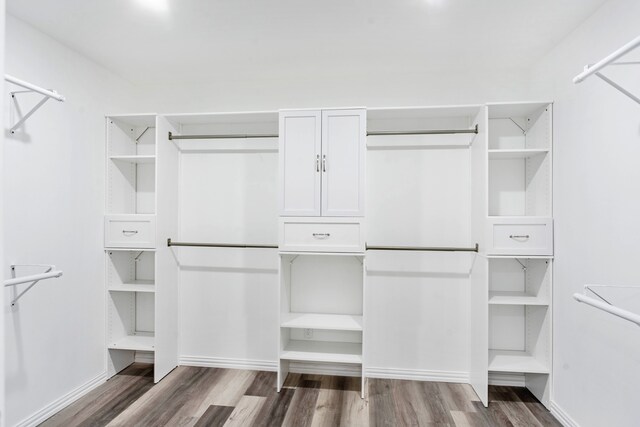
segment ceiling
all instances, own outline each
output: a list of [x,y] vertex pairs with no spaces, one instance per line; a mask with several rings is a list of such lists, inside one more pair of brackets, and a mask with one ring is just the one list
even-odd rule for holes
[[302,73],[349,74],[375,71],[384,73],[457,71],[475,69],[521,69],[533,64],[607,0],[600,0],[293,0],[7,0],[7,11],[134,83],[141,84],[175,84],[187,81],[195,84],[213,79],[284,78]]

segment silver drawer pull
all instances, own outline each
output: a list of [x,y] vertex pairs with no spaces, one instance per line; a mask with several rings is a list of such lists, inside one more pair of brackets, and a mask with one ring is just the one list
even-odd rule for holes
[[510,235],[509,237],[512,239],[529,239],[530,237],[530,235]]
[[313,237],[317,239],[325,239],[330,237],[330,233],[312,233]]
[[125,234],[136,234],[139,232],[136,230],[122,230],[122,233]]

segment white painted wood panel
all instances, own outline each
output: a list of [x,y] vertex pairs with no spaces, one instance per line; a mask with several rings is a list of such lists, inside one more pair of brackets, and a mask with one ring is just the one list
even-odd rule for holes
[[156,285],[155,302],[155,353],[154,382],[158,382],[178,365],[178,358],[179,350],[178,346],[179,288],[179,267],[174,248],[167,247],[166,242],[168,238],[177,238],[179,222],[178,214],[179,202],[179,151],[177,145],[173,142],[168,140],[168,132],[178,133],[177,127],[171,124],[166,118],[159,116],[156,120],[157,144],[157,208],[157,233],[159,244],[156,251],[155,276]]
[[280,168],[280,214],[286,216],[320,216],[321,210],[321,148],[322,140],[321,111],[305,111],[303,112],[282,112],[280,116],[280,125],[279,136],[280,146],[279,152]]
[[358,109],[356,110],[326,110],[322,112],[322,216],[364,216],[364,210],[366,143],[366,110]]
[[490,217],[488,221],[487,232],[487,253],[499,255],[515,255],[548,256],[553,255],[553,220],[550,218],[538,218],[528,217],[514,218]]

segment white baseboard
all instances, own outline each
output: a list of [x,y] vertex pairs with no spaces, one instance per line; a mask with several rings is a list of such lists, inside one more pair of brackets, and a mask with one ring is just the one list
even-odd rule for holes
[[36,426],[74,402],[105,382],[107,379],[107,373],[104,372],[99,375],[69,392],[65,395],[59,398],[25,419],[15,425],[15,427],[27,427]]
[[243,359],[238,359],[198,356],[180,356],[178,362],[179,365],[185,366],[208,367],[232,369],[261,370],[259,371],[276,371],[278,364],[274,361]]
[[347,364],[333,364],[325,363],[303,362],[295,362],[291,361],[289,368],[290,372],[296,373],[309,374],[331,375],[336,376],[361,377],[362,373],[361,365]]
[[155,353],[153,352],[136,351],[135,353],[134,362],[139,363],[145,363],[154,364],[155,362]]
[[491,385],[501,386],[522,387],[526,387],[525,380],[525,375],[516,373],[497,373],[490,372],[488,378],[488,384]]
[[469,383],[469,376],[468,372],[452,371],[415,370],[410,369],[388,368],[377,368],[366,368],[366,374],[367,378],[399,379],[405,380],[428,381],[458,383]]
[[574,420],[559,406],[553,401],[550,401],[549,408],[552,415],[565,427],[579,427],[579,424]]

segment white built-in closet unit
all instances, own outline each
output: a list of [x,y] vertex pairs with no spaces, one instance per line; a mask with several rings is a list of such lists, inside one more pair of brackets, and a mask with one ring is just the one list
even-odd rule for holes
[[[379,358],[367,351],[380,339],[376,329],[380,322],[371,312],[382,313],[387,301],[374,300],[367,286],[395,287],[394,278],[447,275],[465,278],[469,297],[450,301],[468,301],[469,380],[484,404],[488,404],[488,383],[523,383],[547,406],[551,382],[551,335],[553,243],[552,198],[552,104],[545,102],[438,107],[317,109],[205,114],[111,116],[107,118],[107,195],[105,228],[109,372],[111,376],[135,360],[153,354],[157,382],[178,364],[178,287],[190,286],[189,279],[210,286],[214,284],[197,276],[197,272],[210,270],[249,271],[235,266],[277,259],[278,284],[276,292],[277,309],[266,328],[277,328],[277,342],[270,343],[276,351],[277,389],[281,389],[289,372],[337,372],[361,376],[363,397],[367,379],[381,374]],[[235,173],[246,188],[233,181],[203,198],[207,178],[227,179]],[[418,185],[409,179],[426,171],[447,177],[441,181],[421,178]],[[247,155],[241,170],[224,160]],[[253,208],[234,215],[234,206],[243,206],[251,198]],[[430,352],[442,351],[438,346],[415,344]],[[399,316],[394,306],[386,315]],[[412,329],[408,323],[400,334]]]
[[177,226],[177,150],[170,144],[165,143],[167,130],[166,119],[150,115],[110,116],[106,117],[106,197],[105,234],[107,313],[107,373],[111,377],[136,360],[151,360],[155,363],[154,375],[156,383],[177,365],[177,299],[178,295],[177,264],[166,245],[157,245],[158,241],[174,233]]

